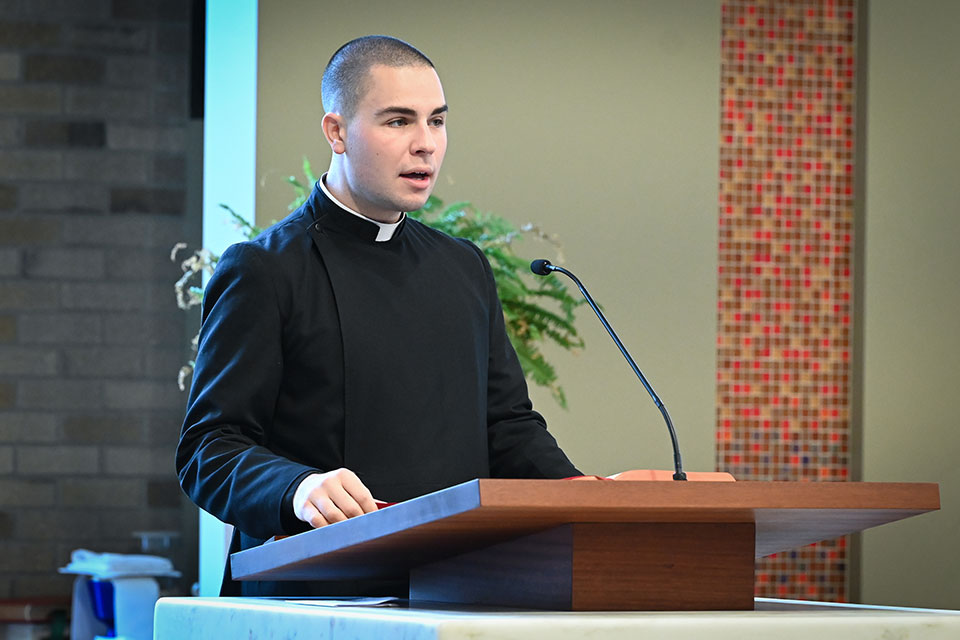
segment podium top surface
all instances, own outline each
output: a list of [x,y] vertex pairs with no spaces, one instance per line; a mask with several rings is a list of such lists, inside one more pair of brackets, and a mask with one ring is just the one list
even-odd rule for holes
[[403,575],[413,566],[569,523],[755,523],[757,558],[939,509],[939,487],[932,483],[733,482],[729,483],[536,480],[478,479],[400,503],[375,512],[233,554],[232,569],[234,579],[309,580],[365,578]]

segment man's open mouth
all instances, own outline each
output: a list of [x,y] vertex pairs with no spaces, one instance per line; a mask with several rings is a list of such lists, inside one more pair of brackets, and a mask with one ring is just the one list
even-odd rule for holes
[[408,173],[401,174],[402,177],[415,180],[427,180],[430,176],[425,172],[410,172]]

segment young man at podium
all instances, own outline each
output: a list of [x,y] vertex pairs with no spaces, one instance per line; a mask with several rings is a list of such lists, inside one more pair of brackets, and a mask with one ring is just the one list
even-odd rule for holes
[[[231,551],[250,548],[277,534],[292,534],[376,510],[375,500],[402,501],[478,477],[561,478],[579,474],[546,429],[544,419],[532,409],[521,368],[506,334],[491,268],[476,245],[447,236],[408,218],[404,212],[422,208],[436,183],[446,148],[447,103],[432,61],[409,44],[383,35],[349,41],[333,55],[322,78],[323,134],[332,151],[331,165],[302,207],[252,241],[233,245],[223,254],[206,290],[198,357],[176,461],[181,486],[200,507],[237,528]],[[405,595],[405,584],[353,583],[235,583],[226,578],[224,593],[251,595]]]

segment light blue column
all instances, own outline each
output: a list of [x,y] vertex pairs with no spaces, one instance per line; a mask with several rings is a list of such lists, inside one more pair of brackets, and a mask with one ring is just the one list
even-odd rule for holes
[[[255,218],[256,130],[257,16],[258,0],[207,0],[206,14],[205,86],[203,169],[203,245],[218,255],[230,244],[244,239],[219,205],[224,202],[251,222]],[[199,529],[199,584],[201,597],[218,595],[232,528],[201,510]]]

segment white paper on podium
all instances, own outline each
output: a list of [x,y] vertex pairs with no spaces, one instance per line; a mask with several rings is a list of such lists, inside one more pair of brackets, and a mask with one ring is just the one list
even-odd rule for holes
[[297,600],[286,600],[287,603],[292,604],[322,607],[382,607],[397,606],[399,602],[399,598],[395,597],[357,597],[344,599],[330,598],[303,599]]

